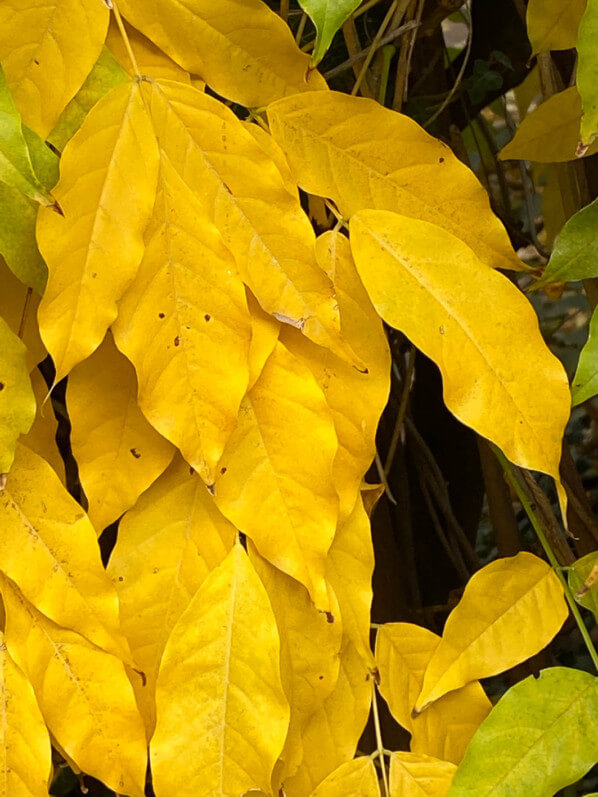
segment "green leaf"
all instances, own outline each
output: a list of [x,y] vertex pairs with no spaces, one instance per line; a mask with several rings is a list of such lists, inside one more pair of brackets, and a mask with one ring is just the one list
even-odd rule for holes
[[48,140],[56,149],[62,152],[64,147],[81,125],[86,116],[97,101],[117,85],[130,79],[127,73],[108,49],[104,47],[95,65],[79,91],[66,107],[62,113],[55,127],[49,135]]
[[53,200],[45,191],[35,174],[28,146],[23,131],[22,122],[11,95],[3,70],[0,65],[0,181],[18,190],[26,196],[44,205],[53,205]]
[[577,78],[577,86],[582,99],[583,114],[581,122],[581,138],[584,145],[590,145],[598,136],[598,0],[587,0],[587,6],[579,27],[577,46],[578,55]]
[[18,337],[13,333],[4,320],[0,316],[0,475],[8,472],[13,462],[16,443],[20,434],[26,434],[32,425],[36,411],[36,403],[26,363],[26,347]]
[[576,372],[571,386],[572,400],[573,407],[580,404],[598,394],[598,311],[594,311],[591,319],[588,339],[581,352]]
[[582,606],[591,611],[598,621],[598,552],[592,552],[573,563],[568,573],[568,580],[569,586],[577,602]]
[[550,797],[560,789],[580,779],[598,761],[598,735],[595,731],[598,720],[598,679],[585,672],[568,668],[557,667],[542,671],[538,680],[531,676],[509,689],[476,732],[457,771],[448,797],[483,796],[504,797]]
[[534,287],[540,287],[550,282],[580,280],[589,278],[598,277],[598,200],[595,200],[571,217],[564,226],[558,236],[549,262],[541,278]]
[[[44,290],[47,278],[47,268],[39,252],[35,235],[38,204],[25,196],[16,188],[0,182],[0,253],[15,276],[25,284],[41,294]],[[47,190],[51,190],[58,181],[59,159],[38,135],[24,126],[23,131],[34,170],[40,182]]]
[[330,45],[335,34],[360,4],[362,0],[299,0],[299,4],[312,20],[316,28],[317,36],[312,56],[312,64],[318,64],[324,56]]

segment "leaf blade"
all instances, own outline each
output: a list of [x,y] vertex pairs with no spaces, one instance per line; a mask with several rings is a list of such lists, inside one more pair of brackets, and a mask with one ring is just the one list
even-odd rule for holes
[[35,400],[27,366],[27,350],[22,341],[13,333],[4,319],[0,318],[0,474],[8,473],[12,465],[19,436],[28,432],[32,425],[35,417]]

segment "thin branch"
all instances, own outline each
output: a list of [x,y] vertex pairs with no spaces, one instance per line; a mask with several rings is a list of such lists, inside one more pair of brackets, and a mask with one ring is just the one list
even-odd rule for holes
[[[373,44],[369,47],[357,52],[348,59],[325,73],[324,77],[329,80],[335,77],[353,67],[362,60],[367,57]],[[391,43],[408,31],[413,30],[417,27],[417,23],[413,21],[407,23],[392,31],[382,38],[377,44],[374,53],[381,48]]]

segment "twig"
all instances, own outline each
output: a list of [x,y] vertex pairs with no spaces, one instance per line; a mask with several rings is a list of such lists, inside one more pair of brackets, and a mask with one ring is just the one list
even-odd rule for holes
[[23,309],[21,316],[18,332],[18,336],[22,341],[24,333],[28,311],[32,294],[32,288],[28,287],[25,298]]
[[350,94],[353,96],[357,95],[368,68],[373,58],[388,27],[392,20],[398,6],[399,0],[393,0],[369,48],[359,74]]
[[[372,45],[364,49],[354,54],[348,59],[325,73],[324,77],[328,80],[333,78],[353,67],[363,59],[367,57]],[[385,46],[392,43],[403,34],[418,27],[416,22],[408,22],[384,36],[378,43],[376,47],[376,51]]]
[[372,706],[373,720],[375,732],[377,747],[382,775],[384,793],[385,797],[390,797],[390,792],[388,780],[388,776],[384,759],[384,751],[385,751],[382,739],[381,728],[377,700],[377,693],[374,679],[372,679]]
[[280,0],[280,7],[279,14],[284,21],[287,22],[289,14],[289,0]]
[[306,25],[307,19],[307,13],[303,12],[301,17],[295,38],[297,45],[300,45],[304,30]]
[[386,460],[384,467],[385,474],[388,475],[392,466],[403,426],[404,419],[406,411],[413,378],[415,363],[415,347],[411,345],[408,356],[407,369],[402,389],[400,403]]

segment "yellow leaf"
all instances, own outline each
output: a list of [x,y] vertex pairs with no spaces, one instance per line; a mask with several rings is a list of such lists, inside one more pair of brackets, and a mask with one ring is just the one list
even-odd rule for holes
[[170,467],[140,498],[135,507],[125,514],[119,526],[118,537],[107,569],[119,596],[122,629],[130,645],[133,658],[146,677],[145,686],[135,673],[131,679],[150,738],[155,726],[155,684],[163,651],[172,629],[210,571],[219,565],[233,546],[236,530],[219,512],[201,478],[178,456]]
[[[155,79],[167,79],[190,83],[190,74],[173,61],[151,41],[130,25],[124,22],[125,29],[137,64],[142,75]],[[106,41],[106,46],[131,77],[135,77],[135,72],[122,35],[114,18],[111,18]]]
[[327,87],[324,80],[316,71],[309,71],[310,57],[298,48],[288,27],[280,17],[261,0],[218,0],[217,5],[211,0],[185,0],[175,3],[165,0],[155,0],[150,4],[142,0],[120,0],[119,5],[126,18],[178,63],[190,72],[201,76],[218,94],[248,107],[259,107],[287,94]]
[[78,465],[80,481],[89,502],[88,515],[98,533],[121,516],[167,467],[174,454],[174,448],[149,425],[137,404],[137,384],[134,369],[114,345],[112,338],[109,334],[93,355],[75,368],[69,378],[67,388],[67,405],[71,426],[71,445]]
[[36,700],[32,686],[12,658],[7,649],[3,634],[0,631],[0,760],[0,797],[47,797],[52,768],[50,737]]
[[11,654],[30,680],[46,724],[59,745],[81,770],[102,781],[110,788],[120,794],[143,797],[147,755],[144,728],[123,663],[117,658],[101,650],[76,633],[62,628],[46,618],[25,600],[13,583],[2,574],[0,581],[7,614],[6,643]]
[[216,501],[223,514],[252,539],[261,555],[306,586],[317,608],[323,611],[331,610],[325,578],[326,556],[334,535],[339,505],[332,482],[332,464],[338,446],[331,415],[322,392],[309,370],[279,342],[256,383],[241,404],[237,427],[230,438],[220,462],[215,488]]
[[264,312],[251,292],[247,289],[247,300],[251,318],[252,331],[249,352],[249,379],[248,390],[253,387],[261,374],[266,363],[277,344],[281,324],[276,319]]
[[401,331],[441,369],[445,404],[459,420],[496,444],[513,463],[546,473],[555,479],[562,507],[566,508],[566,496],[560,483],[559,468],[562,438],[570,409],[570,397],[567,377],[563,367],[543,341],[534,309],[514,284],[499,272],[488,269],[464,243],[446,231],[431,224],[384,211],[362,211],[351,220],[351,244],[358,271],[374,305],[385,321]]
[[296,775],[285,782],[284,789],[287,797],[307,797],[331,772],[354,757],[358,742],[366,724],[370,709],[372,692],[371,677],[359,653],[350,641],[346,641],[340,655],[340,667],[338,680],[334,690],[325,701],[322,707],[313,714],[304,730],[302,738],[304,753],[303,761]]
[[333,623],[330,617],[315,608],[305,588],[292,578],[276,568],[258,554],[254,546],[250,544],[249,551],[251,561],[267,591],[277,623],[281,644],[281,673],[283,687],[291,708],[289,728],[285,745],[275,772],[274,788],[276,792],[281,786],[283,781],[296,772],[303,757],[301,737],[308,720],[321,707],[336,685],[339,671],[339,656],[343,631],[340,616],[333,599]]
[[65,465],[57,444],[56,437],[58,424],[51,401],[46,401],[49,392],[47,384],[39,369],[35,368],[31,374],[31,382],[37,405],[36,417],[28,434],[21,438],[20,442],[51,465],[62,483],[66,483]]
[[[521,159],[545,163],[562,162],[576,159],[576,151],[579,143],[582,112],[581,100],[577,87],[573,86],[550,97],[524,118],[512,140],[499,152],[500,160]],[[584,154],[588,156],[598,152],[598,142],[594,142]]]
[[83,635],[100,647],[121,656],[128,657],[128,649],[120,635],[117,595],[102,565],[95,532],[85,513],[67,492],[49,464],[20,444],[5,488],[0,494],[0,515],[2,531],[0,538],[0,569],[16,583],[27,599],[52,620]]
[[5,0],[0,5],[0,59],[9,85],[24,122],[44,139],[53,129],[61,113],[79,89],[99,56],[107,31],[109,12],[105,3],[94,0]]
[[320,265],[333,281],[338,302],[341,322],[341,333],[352,349],[368,368],[366,374],[331,353],[313,344],[295,330],[283,325],[281,337],[283,343],[310,368],[324,393],[332,414],[339,442],[339,446],[333,469],[334,480],[339,499],[339,517],[345,520],[353,509],[363,476],[373,461],[376,451],[375,437],[379,419],[386,405],[390,388],[391,355],[380,317],[372,305],[355,268],[348,239],[339,233],[328,232],[318,238],[316,245],[316,256]]
[[29,293],[29,289],[16,277],[8,267],[2,257],[0,257],[0,315],[6,322],[13,332],[17,335],[22,326],[23,330],[22,339],[27,348],[27,366],[29,373],[46,357],[47,353],[39,334],[36,316],[40,300],[36,292]]
[[585,10],[586,0],[572,0],[566,3],[561,0],[529,0],[527,8],[527,28],[533,54],[554,50],[562,50],[574,48],[576,44],[579,24]]
[[419,711],[443,695],[476,679],[488,677],[507,670],[539,652],[553,639],[567,617],[568,611],[561,582],[547,563],[527,552],[522,552],[513,557],[498,559],[477,572],[468,582],[461,600],[447,619],[442,638],[429,661],[416,707]]
[[294,198],[298,198],[300,193],[283,151],[274,139],[270,133],[256,123],[243,122],[243,126],[255,139],[259,146],[276,165],[283,179],[286,189]]
[[332,283],[316,262],[314,251],[314,231],[296,196],[289,193],[277,164],[231,111],[220,102],[188,86],[170,81],[159,81],[151,85],[144,84],[156,132],[163,148],[167,138],[169,150],[183,164],[175,166],[185,180],[188,169],[196,186],[197,211],[220,231],[225,244],[234,256],[241,277],[265,310],[281,321],[301,329],[305,335],[317,343],[331,348],[352,362],[356,359],[340,333],[340,322]]
[[312,793],[311,797],[346,797],[350,795],[356,797],[379,797],[380,793],[378,778],[375,765],[370,757],[361,756],[343,764],[328,776]]
[[36,409],[35,400],[27,367],[27,351],[25,345],[10,328],[1,316],[0,318],[0,478],[9,471],[12,465],[19,436],[28,432],[34,420]]
[[412,734],[410,751],[433,756],[458,764],[476,730],[491,710],[491,704],[479,682],[475,681],[442,697],[417,716],[411,716],[420,692],[428,663],[442,638],[423,627],[407,623],[387,623],[378,629],[376,641],[376,664],[380,675],[379,689],[397,722]]
[[158,167],[158,150],[137,82],[120,84],[102,98],[92,109],[79,130],[66,146],[61,161],[61,177],[54,194],[62,209],[64,217],[51,210],[39,214],[37,229],[38,243],[49,270],[48,284],[39,309],[40,333],[55,362],[57,382],[99,346],[108,327],[116,319],[118,301],[135,275],[143,253],[143,233],[153,206]]
[[374,553],[369,519],[359,494],[354,507],[348,518],[339,523],[327,559],[327,578],[339,602],[344,634],[353,643],[368,667],[373,670],[374,662],[370,646],[370,614],[373,596],[372,581],[374,566]]
[[[159,132],[162,149],[158,194],[151,222],[146,234],[146,251],[137,276],[120,304],[118,319],[113,329],[117,345],[135,365],[139,386],[139,404],[146,417],[162,435],[179,447],[183,455],[209,485],[215,481],[215,468],[236,422],[237,412],[249,380],[248,356],[251,328],[244,287],[236,273],[235,266],[216,229],[200,221],[199,203],[192,190],[200,190],[199,176],[186,161],[186,149],[177,150],[177,143],[166,129]],[[170,155],[181,159],[180,167],[186,179],[181,178],[171,163]]]
[[166,646],[157,682],[157,726],[151,745],[153,780],[157,797],[210,797],[214,795],[240,795],[251,789],[261,789],[269,794],[273,767],[283,747],[289,719],[289,708],[282,688],[279,663],[280,649],[276,623],[266,592],[241,545],[237,543],[222,564],[209,575],[174,628]]
[[486,265],[510,269],[520,269],[524,267],[514,253],[502,224],[491,211],[487,193],[470,170],[456,158],[448,146],[429,135],[413,119],[382,107],[372,100],[334,92],[317,92],[283,99],[270,106],[268,113],[272,134],[282,148],[301,187],[308,192],[333,199],[344,216],[349,217],[358,211],[370,208],[395,211],[415,219],[423,219],[443,227],[470,245]]
[[390,768],[390,797],[447,797],[457,767],[452,763],[429,756],[406,752],[396,752],[391,755]]

